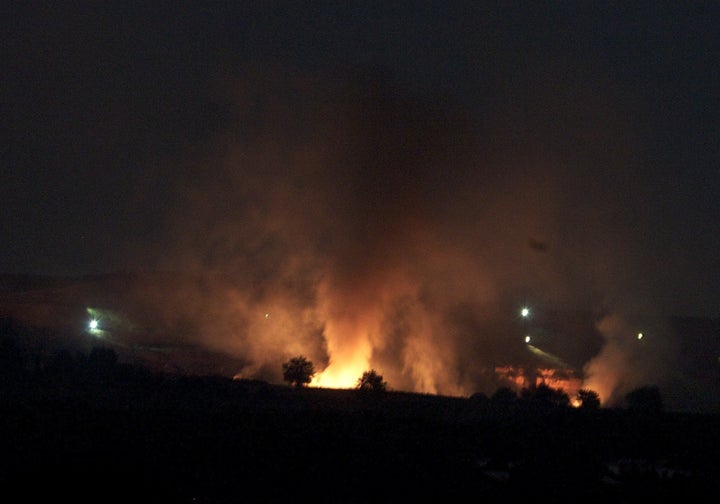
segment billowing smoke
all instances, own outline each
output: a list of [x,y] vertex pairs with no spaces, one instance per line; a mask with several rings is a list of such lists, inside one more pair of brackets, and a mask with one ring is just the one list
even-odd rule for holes
[[599,353],[587,362],[584,367],[584,387],[595,391],[599,394],[602,404],[606,406],[623,406],[625,395],[634,389],[647,385],[664,386],[672,379],[679,377],[678,359],[672,357],[676,349],[668,325],[658,322],[662,318],[656,317],[634,320],[619,313],[611,313],[598,320],[598,329],[604,338],[604,343]]
[[[626,127],[602,95],[574,90],[571,100],[535,89],[526,115],[512,117],[513,103],[488,104],[486,116],[469,113],[432,97],[405,95],[388,82],[308,76],[250,69],[237,78],[221,78],[217,87],[230,113],[227,127],[208,142],[192,146],[148,170],[132,201],[156,200],[163,213],[155,240],[135,250],[147,270],[168,272],[174,278],[171,289],[147,286],[138,290],[138,299],[157,323],[178,338],[235,356],[244,363],[234,374],[281,382],[281,362],[302,353],[316,364],[318,386],[353,386],[364,370],[377,369],[392,389],[456,395],[495,391],[498,384],[493,368],[528,358],[515,309],[525,301],[568,310],[591,310],[617,301],[632,283],[632,291],[650,291],[644,245],[634,239],[632,197],[643,203],[643,190],[624,175],[636,161]],[[637,379],[637,360],[612,315],[600,324],[608,343],[586,370],[604,397]]]

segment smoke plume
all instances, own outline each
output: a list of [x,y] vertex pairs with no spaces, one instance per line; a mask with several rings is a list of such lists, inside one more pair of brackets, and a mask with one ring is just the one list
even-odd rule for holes
[[[212,90],[230,112],[227,127],[205,143],[194,145],[148,169],[132,201],[159,200],[156,238],[135,248],[146,269],[178,274],[171,290],[145,286],[137,297],[158,324],[188,341],[238,357],[244,364],[233,374],[281,382],[281,362],[301,353],[314,362],[319,386],[353,386],[364,370],[376,369],[393,389],[455,395],[494,391],[498,384],[493,367],[524,360],[528,356],[515,311],[525,302],[540,307],[591,312],[623,303],[628,292],[653,293],[642,243],[634,239],[636,219],[628,194],[643,200],[643,190],[624,175],[637,162],[627,126],[619,119],[613,103],[591,90],[573,90],[572,99],[536,89],[527,115],[519,118],[495,103],[479,116],[430,96],[403,94],[381,78],[314,77],[285,71],[246,69],[239,76],[219,78]],[[599,325],[607,344],[586,369],[592,383],[606,399],[615,388],[641,378],[630,374],[635,362],[614,326],[618,323],[611,315]],[[566,362],[583,357],[581,344],[577,355],[561,355]],[[567,335],[581,340],[594,335]]]

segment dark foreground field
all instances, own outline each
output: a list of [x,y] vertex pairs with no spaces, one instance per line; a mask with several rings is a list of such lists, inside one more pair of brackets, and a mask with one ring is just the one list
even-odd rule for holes
[[716,416],[610,410],[585,411],[516,402],[499,403],[487,398],[452,398],[393,392],[366,396],[355,390],[298,389],[252,381],[233,381],[226,378],[166,376],[119,365],[110,369],[67,375],[18,376],[3,382],[0,406],[0,482],[6,495],[19,495],[27,503],[41,498],[101,502],[375,502],[422,500],[491,502],[515,497],[553,502],[628,501],[643,498],[677,502],[699,502],[720,490],[720,424]]

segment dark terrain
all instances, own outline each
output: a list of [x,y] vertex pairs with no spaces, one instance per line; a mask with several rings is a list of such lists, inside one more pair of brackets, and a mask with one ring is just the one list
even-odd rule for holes
[[406,499],[499,501],[517,497],[556,502],[649,500],[696,502],[718,491],[720,424],[718,416],[623,409],[575,409],[527,399],[504,400],[494,397],[453,398],[395,392],[363,393],[357,390],[299,389],[259,382],[213,377],[165,375],[115,362],[111,353],[98,351],[82,362],[56,362],[41,372],[27,372],[5,365],[0,407],[2,425],[0,479],[6,494],[16,493],[31,501],[47,494],[72,501],[239,502],[245,501],[380,502]]

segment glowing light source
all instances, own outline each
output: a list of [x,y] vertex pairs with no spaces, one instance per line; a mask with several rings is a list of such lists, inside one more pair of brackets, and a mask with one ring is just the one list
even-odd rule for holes
[[642,332],[638,332],[637,337],[638,340],[641,340],[643,338],[644,334]]
[[528,318],[530,314],[530,309],[527,307],[523,307],[520,313],[523,318]]
[[100,327],[99,320],[96,318],[92,318],[88,323],[88,333],[93,335],[96,337],[103,337],[104,331]]
[[531,339],[530,335],[526,335],[525,337],[525,341],[526,343],[530,343]]

